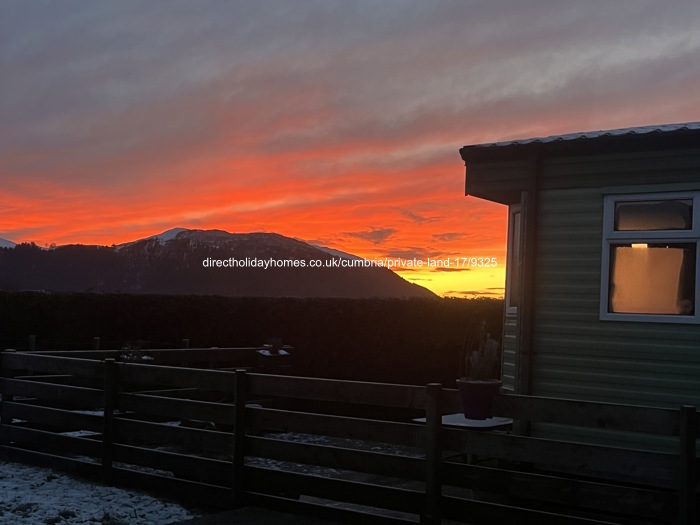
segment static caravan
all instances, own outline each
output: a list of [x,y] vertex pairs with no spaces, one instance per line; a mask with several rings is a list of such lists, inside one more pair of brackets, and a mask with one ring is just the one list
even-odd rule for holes
[[684,404],[700,406],[700,311],[697,307],[700,290],[700,122],[582,133],[466,146],[459,150],[466,166],[466,194],[509,206],[509,226],[502,370],[503,390],[511,393],[674,408]]

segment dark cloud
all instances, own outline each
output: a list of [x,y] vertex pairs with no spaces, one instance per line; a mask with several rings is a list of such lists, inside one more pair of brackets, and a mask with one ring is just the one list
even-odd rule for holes
[[395,234],[397,230],[392,228],[374,228],[370,230],[357,232],[346,232],[343,234],[347,237],[357,238],[369,241],[375,244],[381,244],[394,234]]
[[464,239],[467,235],[464,233],[438,233],[431,236],[433,240],[438,242],[443,241],[452,241]]
[[433,217],[428,217],[422,216],[410,211],[410,210],[403,209],[399,211],[412,221],[417,224],[424,224],[434,222],[440,219]]
[[403,248],[397,248],[386,253],[385,257],[397,259],[418,260],[426,260],[440,255],[439,253],[422,247],[407,247]]
[[444,293],[448,296],[476,296],[493,297],[497,297],[502,296],[502,293],[499,293],[482,290],[450,290]]

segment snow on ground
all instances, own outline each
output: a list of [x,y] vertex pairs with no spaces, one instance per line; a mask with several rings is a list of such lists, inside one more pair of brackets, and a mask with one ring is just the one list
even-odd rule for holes
[[74,524],[131,525],[163,525],[188,519],[196,516],[177,504],[164,502],[144,493],[101,485],[79,480],[53,470],[8,462],[0,462],[0,525],[70,525]]

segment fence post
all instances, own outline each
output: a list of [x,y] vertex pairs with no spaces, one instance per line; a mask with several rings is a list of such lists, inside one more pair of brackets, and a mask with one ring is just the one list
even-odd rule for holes
[[420,518],[421,524],[439,525],[441,521],[441,511],[440,507],[442,490],[441,481],[442,457],[440,437],[442,422],[442,389],[440,383],[431,383],[426,386],[426,451],[425,478],[426,482],[424,510]]
[[[5,387],[4,380],[0,389],[0,445],[7,445],[3,426],[12,424],[12,418],[9,418],[4,415],[4,404],[7,402],[11,402],[15,399],[13,395],[7,395],[5,392]],[[4,349],[0,354],[0,379],[5,380],[3,379],[10,377],[6,370],[6,362],[4,357],[10,353],[14,353],[15,349]]]
[[104,407],[103,422],[102,445],[102,477],[104,482],[108,484],[112,484],[113,472],[113,454],[114,432],[114,411],[117,403],[118,387],[117,365],[114,358],[104,359]]
[[696,508],[696,454],[697,422],[696,407],[683,404],[680,408],[680,418],[679,441],[680,445],[679,462],[679,522],[683,525],[695,524]]
[[35,351],[36,349],[36,335],[29,335],[28,342],[28,350],[31,351]]
[[234,507],[240,507],[244,505],[245,494],[244,471],[245,449],[245,436],[246,432],[245,421],[245,407],[247,395],[247,378],[245,369],[239,369],[235,371],[235,391],[234,404],[235,408],[234,417],[234,429],[233,434],[234,440],[233,461],[232,459],[233,471],[232,487]]
[[190,339],[188,338],[183,338],[182,340],[183,344],[183,348],[188,349],[189,349],[190,345]]
[[97,337],[93,337],[93,349],[96,350],[100,350],[100,345],[101,341],[100,337],[96,336]]

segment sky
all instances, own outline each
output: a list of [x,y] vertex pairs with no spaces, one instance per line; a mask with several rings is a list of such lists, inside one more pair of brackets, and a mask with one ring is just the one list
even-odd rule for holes
[[[101,0],[0,0],[0,238],[40,244],[120,244],[177,227],[226,230],[233,233],[274,232],[372,259],[460,261],[447,271],[406,269],[399,274],[444,296],[503,296],[508,211],[503,206],[464,195],[465,169],[457,151],[463,145],[582,131],[700,121],[700,1],[619,0],[615,1],[506,0],[265,0]],[[460,262],[471,257],[497,259],[496,267],[470,268]]]

